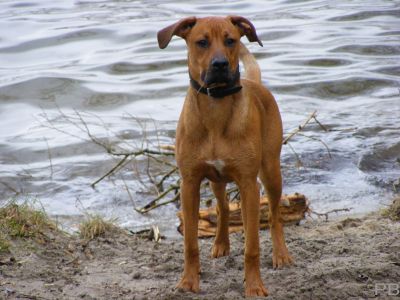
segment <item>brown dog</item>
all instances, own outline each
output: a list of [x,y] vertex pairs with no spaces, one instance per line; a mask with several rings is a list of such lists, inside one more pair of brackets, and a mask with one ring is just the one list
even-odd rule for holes
[[[213,258],[229,255],[229,244],[228,221],[229,216],[228,201],[225,191],[227,183],[233,181],[239,186],[245,235],[245,296],[267,296],[267,290],[264,286],[260,275],[259,250],[259,191],[257,180],[258,175],[265,186],[270,202],[270,228],[273,247],[273,267],[279,267],[292,262],[285,243],[283,229],[280,218],[279,205],[282,187],[280,165],[280,154],[282,142],[282,125],[279,111],[273,96],[261,83],[260,71],[257,62],[240,41],[241,36],[246,35],[249,41],[256,41],[262,45],[251,22],[241,16],[227,16],[229,17],[186,18],[158,32],[158,42],[161,49],[165,48],[174,35],[185,39],[188,47],[188,63],[191,86],[188,90],[176,133],[176,157],[181,176],[181,194],[184,222],[184,250],[185,260],[183,276],[176,287],[198,293],[200,267],[198,241],[198,216],[200,196],[199,192],[201,181],[205,178],[209,179],[218,202],[218,228],[212,251]],[[240,79],[239,66],[239,57],[244,65],[247,79]]]

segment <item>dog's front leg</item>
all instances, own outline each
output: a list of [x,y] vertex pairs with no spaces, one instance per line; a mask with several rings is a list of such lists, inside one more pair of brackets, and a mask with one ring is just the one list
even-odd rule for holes
[[198,235],[198,224],[199,210],[200,194],[199,190],[201,181],[189,179],[182,179],[181,184],[181,200],[183,213],[184,233],[184,271],[181,279],[177,286],[178,289],[195,292],[199,292],[199,279],[200,265],[199,258]]
[[259,195],[259,190],[256,177],[239,183],[240,193],[241,197],[242,215],[245,233],[245,293],[246,297],[261,296],[267,296],[268,294],[267,290],[263,284],[260,273],[260,261],[259,238],[259,212],[260,208]]
[[217,222],[217,230],[215,239],[211,254],[213,258],[216,258],[229,255],[230,248],[229,239],[229,200],[226,194],[226,183],[215,183],[211,182],[211,186],[214,193],[217,199],[217,213],[218,217]]

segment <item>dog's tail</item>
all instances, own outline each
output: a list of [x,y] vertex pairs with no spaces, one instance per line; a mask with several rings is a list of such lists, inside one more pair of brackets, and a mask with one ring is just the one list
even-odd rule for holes
[[241,42],[240,44],[239,57],[243,64],[245,70],[244,77],[245,78],[254,81],[258,83],[261,83],[261,73],[260,68],[255,58],[249,51],[245,45]]

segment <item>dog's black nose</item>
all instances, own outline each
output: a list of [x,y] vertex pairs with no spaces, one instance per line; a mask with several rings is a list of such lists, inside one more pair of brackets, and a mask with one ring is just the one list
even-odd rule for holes
[[227,68],[229,64],[228,60],[224,57],[220,57],[212,59],[211,64],[214,69],[219,70],[223,70]]

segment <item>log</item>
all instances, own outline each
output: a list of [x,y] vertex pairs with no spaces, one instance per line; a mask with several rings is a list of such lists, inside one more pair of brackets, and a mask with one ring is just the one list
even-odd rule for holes
[[[305,218],[305,215],[309,210],[307,198],[304,195],[297,193],[289,195],[283,195],[280,202],[281,217],[284,225],[289,225],[298,224],[301,220]],[[201,237],[210,237],[215,236],[217,227],[217,211],[215,206],[204,209],[200,209],[199,213],[198,236]],[[231,202],[229,205],[229,233],[243,231],[243,224],[241,214],[241,207],[240,202]],[[269,212],[268,207],[268,197],[260,197],[260,228],[265,229],[269,227],[268,220],[268,216]],[[181,210],[177,214],[181,224],[178,226],[178,230],[183,236],[183,215]]]

